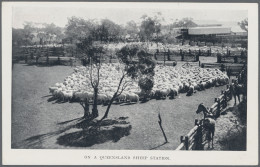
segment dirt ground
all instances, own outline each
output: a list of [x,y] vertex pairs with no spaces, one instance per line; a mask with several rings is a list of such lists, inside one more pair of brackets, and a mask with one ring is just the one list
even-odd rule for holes
[[216,127],[214,143],[214,149],[212,150],[220,150],[239,151],[245,151],[246,149],[246,102],[244,101],[236,105],[233,98],[228,104],[227,108],[217,120],[216,123]]
[[[178,98],[171,100],[152,100],[146,103],[129,105],[113,105],[109,114],[109,118],[115,118],[124,117],[130,124],[132,128],[128,128],[128,133],[122,133],[117,141],[108,137],[107,140],[90,143],[86,146],[81,144],[87,140],[91,140],[95,141],[96,137],[91,139],[87,138],[84,130],[75,126],[83,115],[83,108],[77,103],[60,103],[52,100],[48,90],[48,87],[64,80],[64,78],[73,72],[73,68],[65,66],[41,67],[33,66],[29,66],[22,64],[15,64],[13,69],[12,90],[12,148],[76,148],[99,149],[121,149],[144,150],[154,149],[165,150],[174,150],[180,143],[180,136],[187,134],[194,125],[194,120],[202,118],[202,116],[195,113],[198,105],[202,102],[209,107],[214,103],[214,98],[219,96],[221,91],[227,86],[215,87],[197,93],[188,98],[185,94],[181,94]],[[160,112],[162,120],[162,125],[167,136],[169,143],[163,145],[164,139],[158,123],[158,113]],[[106,106],[98,106],[100,117],[103,116]]]

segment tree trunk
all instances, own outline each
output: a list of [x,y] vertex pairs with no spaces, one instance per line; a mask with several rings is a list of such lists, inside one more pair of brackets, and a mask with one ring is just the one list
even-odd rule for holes
[[94,94],[93,105],[92,114],[93,118],[99,117],[98,116],[97,101],[98,90],[97,86],[95,89],[94,87]]
[[101,121],[106,118],[107,118],[110,108],[116,96],[116,94],[114,94],[111,100],[110,100],[105,113],[104,115],[100,121]]
[[84,112],[84,118],[87,119],[90,117],[89,106],[88,100],[85,101]]

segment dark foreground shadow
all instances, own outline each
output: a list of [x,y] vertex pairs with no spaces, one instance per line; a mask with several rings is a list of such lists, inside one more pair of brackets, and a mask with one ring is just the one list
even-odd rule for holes
[[82,118],[78,118],[58,123],[57,125],[60,127],[59,130],[51,132],[30,137],[18,143],[12,143],[12,148],[27,149],[33,149],[52,148],[52,145],[47,144],[47,148],[45,143],[48,143],[52,140],[56,141],[57,144],[65,146],[78,147],[89,147],[96,144],[100,144],[109,141],[117,142],[123,137],[129,135],[132,128],[130,124],[126,121],[127,117],[119,117],[121,118],[109,119],[104,119],[97,127],[97,120],[86,120]]
[[127,136],[130,134],[131,126],[129,122],[125,121],[126,117],[121,117],[117,119],[109,119],[102,121],[102,122],[98,128],[87,128],[92,126],[90,125],[94,123],[92,122],[83,121],[77,125],[77,127],[83,129],[78,131],[66,134],[62,136],[58,137],[57,142],[60,145],[76,147],[89,147],[93,145],[98,144],[104,143],[110,141],[116,142],[120,140],[122,137]]

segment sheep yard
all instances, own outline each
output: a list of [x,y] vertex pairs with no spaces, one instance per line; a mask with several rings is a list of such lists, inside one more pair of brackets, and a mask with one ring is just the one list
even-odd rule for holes
[[[147,150],[151,149],[166,150],[173,150],[180,144],[180,136],[186,134],[194,124],[196,118],[203,118],[195,113],[198,105],[202,102],[208,107],[214,102],[214,98],[221,94],[221,90],[225,90],[225,86],[212,87],[203,91],[199,91],[191,96],[186,96],[186,93],[180,93],[176,99],[157,100],[153,99],[145,103],[140,103],[128,105],[124,104],[113,104],[110,109],[109,118],[119,118],[126,119],[130,123],[131,127],[127,133],[122,133],[116,141],[108,137],[101,141],[96,138],[90,142],[84,131],[80,128],[73,126],[83,115],[84,111],[81,105],[76,102],[61,102],[54,100],[48,90],[51,85],[55,85],[55,83],[62,82],[65,78],[73,73],[74,68],[66,66],[55,66],[49,67],[31,66],[23,64],[15,64],[13,68],[12,81],[12,148],[47,148],[51,149],[62,148],[107,149],[114,149]],[[158,109],[159,107],[163,127],[169,143],[163,145],[164,139],[158,123]],[[103,116],[107,106],[98,105],[99,115],[100,119]]]

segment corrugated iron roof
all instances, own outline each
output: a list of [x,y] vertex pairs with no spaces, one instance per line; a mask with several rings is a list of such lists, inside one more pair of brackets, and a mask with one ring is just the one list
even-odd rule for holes
[[191,35],[202,35],[217,34],[230,34],[231,32],[231,28],[229,27],[222,27],[216,26],[218,27],[199,27],[189,28],[188,30],[188,34]]

